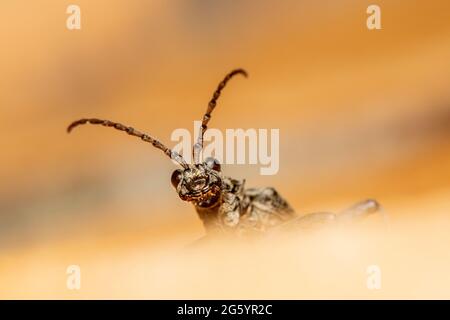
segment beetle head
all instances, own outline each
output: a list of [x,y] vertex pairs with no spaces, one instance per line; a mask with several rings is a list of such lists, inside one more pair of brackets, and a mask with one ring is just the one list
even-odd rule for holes
[[220,194],[222,181],[220,170],[220,165],[218,161],[212,158],[207,158],[205,162],[188,166],[188,168],[178,169],[173,172],[171,178],[172,185],[174,186],[179,196],[182,200],[192,202],[194,205],[206,208],[214,206],[220,198]]

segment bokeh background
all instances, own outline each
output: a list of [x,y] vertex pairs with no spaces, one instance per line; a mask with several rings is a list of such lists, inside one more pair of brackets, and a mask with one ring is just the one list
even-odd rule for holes
[[[448,237],[450,202],[450,2],[443,0],[375,1],[381,7],[382,31],[366,29],[366,9],[373,1],[358,0],[282,1],[269,0],[247,1],[77,0],[1,1],[0,6],[0,142],[0,298],[333,298],[450,297]],[[186,255],[183,247],[203,235],[203,228],[191,205],[180,201],[169,182],[175,166],[159,151],[124,134],[97,127],[85,127],[68,136],[64,130],[71,121],[85,116],[116,120],[152,134],[170,146],[170,132],[177,127],[192,130],[193,120],[199,120],[215,87],[228,71],[239,66],[249,71],[250,78],[233,80],[224,92],[209,124],[215,128],[280,128],[280,172],[275,176],[260,176],[258,166],[226,165],[225,174],[247,180],[247,186],[275,186],[299,214],[325,210],[339,211],[354,202],[369,197],[378,199],[389,214],[391,229],[344,234],[330,235],[298,242],[221,254],[218,248],[203,256]],[[366,265],[379,263],[385,277],[382,290],[370,291],[365,287]],[[82,289],[73,291],[66,288],[66,267],[73,264],[81,266]],[[81,30],[66,29],[66,7],[72,3],[81,7]],[[244,263],[249,251],[257,253],[251,264]]]

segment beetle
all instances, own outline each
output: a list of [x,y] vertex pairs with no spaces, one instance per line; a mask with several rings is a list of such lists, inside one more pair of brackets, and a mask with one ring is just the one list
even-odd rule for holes
[[200,154],[203,148],[203,137],[222,91],[230,79],[237,75],[248,76],[246,71],[242,69],[236,69],[228,73],[215,90],[203,117],[198,138],[192,149],[193,163],[189,165],[180,154],[168,148],[158,140],[147,134],[128,126],[113,121],[94,118],[84,118],[73,122],[66,128],[69,133],[77,126],[87,124],[99,125],[114,128],[151,144],[156,148],[161,150],[169,157],[177,162],[182,167],[172,172],[171,183],[182,200],[193,203],[199,217],[203,222],[207,235],[216,234],[231,234],[235,235],[256,234],[263,234],[273,229],[311,226],[311,225],[353,220],[359,217],[364,217],[381,209],[377,201],[371,199],[360,202],[338,214],[327,212],[310,213],[299,217],[285,199],[272,187],[260,188],[245,188],[245,180],[238,180],[222,175],[221,164],[215,159],[210,157],[200,162]]

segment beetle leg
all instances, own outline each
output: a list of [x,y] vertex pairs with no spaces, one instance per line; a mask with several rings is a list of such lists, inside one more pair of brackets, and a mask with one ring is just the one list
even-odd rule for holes
[[357,203],[338,214],[338,219],[341,221],[347,221],[361,219],[381,210],[381,205],[375,200],[369,199]]

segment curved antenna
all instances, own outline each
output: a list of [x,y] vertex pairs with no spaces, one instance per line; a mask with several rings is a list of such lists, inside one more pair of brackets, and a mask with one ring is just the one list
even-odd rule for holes
[[212,112],[216,106],[217,101],[220,96],[222,90],[226,85],[229,80],[235,75],[240,74],[246,77],[248,76],[247,72],[243,69],[236,69],[228,73],[225,77],[219,84],[213,95],[213,96],[208,105],[206,112],[203,117],[202,123],[197,141],[194,145],[192,149],[194,162],[195,164],[199,163],[200,153],[203,148],[203,136],[207,129],[207,125],[211,117]]
[[155,147],[163,151],[166,155],[180,164],[183,168],[187,169],[188,165],[181,155],[174,151],[168,148],[159,141],[146,134],[139,131],[133,128],[119,123],[113,122],[109,120],[105,120],[93,118],[85,118],[72,122],[67,128],[67,132],[70,133],[75,127],[89,123],[96,125],[101,125],[107,127],[111,127],[118,130],[123,131],[130,135],[135,136],[146,142],[151,143]]

